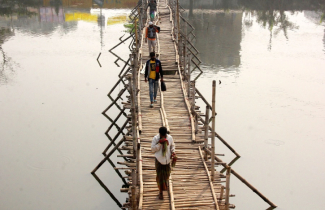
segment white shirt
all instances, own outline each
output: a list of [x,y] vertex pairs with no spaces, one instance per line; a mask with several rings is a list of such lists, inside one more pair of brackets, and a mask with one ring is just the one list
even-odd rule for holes
[[171,162],[171,155],[174,151],[175,153],[175,144],[174,144],[172,136],[167,134],[166,139],[167,139],[169,143],[167,147],[166,155],[164,156],[163,157],[162,150],[162,144],[159,143],[160,137],[160,136],[158,133],[157,135],[153,137],[151,148],[152,152],[156,154],[155,155],[156,158],[161,164],[166,165]]

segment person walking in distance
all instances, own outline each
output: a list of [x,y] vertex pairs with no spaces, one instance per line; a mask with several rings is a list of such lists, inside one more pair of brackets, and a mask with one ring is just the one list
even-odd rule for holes
[[152,52],[150,54],[150,61],[149,59],[146,63],[145,72],[145,82],[149,81],[149,94],[151,103],[150,105],[151,109],[153,107],[153,103],[156,102],[157,93],[159,76],[161,77],[161,81],[163,81],[163,72],[162,68],[161,63],[158,59],[155,58],[155,54],[156,53]]
[[153,137],[151,148],[152,152],[155,153],[155,162],[156,176],[156,180],[159,191],[159,199],[163,200],[163,191],[165,191],[169,188],[167,184],[170,176],[171,170],[170,162],[172,161],[172,156],[176,156],[175,151],[175,145],[173,139],[171,135],[167,134],[167,130],[166,127],[160,127],[159,130],[159,134]]
[[148,42],[149,55],[151,52],[155,52],[156,38],[156,33],[159,33],[159,31],[157,27],[152,24],[154,23],[150,22],[149,23],[149,27],[146,28],[145,42],[147,43]]
[[150,6],[150,14],[149,12],[150,16],[150,20],[153,21],[155,17],[155,13],[157,9],[157,4],[156,0],[149,0],[148,5],[149,8]]

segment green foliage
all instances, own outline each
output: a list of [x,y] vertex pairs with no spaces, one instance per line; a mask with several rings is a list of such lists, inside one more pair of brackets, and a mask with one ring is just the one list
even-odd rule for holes
[[130,33],[134,33],[134,23],[130,22],[132,23],[128,22],[130,23],[125,23],[124,26],[126,30],[124,31]]

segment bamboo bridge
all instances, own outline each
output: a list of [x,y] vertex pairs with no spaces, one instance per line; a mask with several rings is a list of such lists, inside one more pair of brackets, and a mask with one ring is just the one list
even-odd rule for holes
[[[157,0],[157,14],[153,23],[161,28],[157,38],[156,52],[157,57],[162,63],[164,78],[167,88],[165,92],[159,91],[154,108],[149,108],[150,101],[149,97],[148,84],[144,82],[144,77],[141,73],[149,56],[148,46],[144,41],[144,32],[149,18],[146,0],[139,0],[138,4],[131,12],[130,19],[134,26],[129,37],[120,40],[121,42],[109,51],[118,58],[115,63],[120,60],[125,63],[119,75],[119,79],[107,96],[113,101],[103,112],[111,124],[105,133],[110,142],[103,152],[104,158],[91,173],[121,209],[210,209],[227,210],[231,208],[235,208],[235,204],[230,204],[230,197],[235,196],[230,194],[230,177],[232,173],[271,206],[267,209],[273,209],[277,207],[236,172],[231,166],[240,156],[220,135],[215,132],[215,80],[212,85],[212,104],[209,103],[195,86],[196,78],[191,78],[191,73],[196,70],[201,72],[198,52],[192,42],[195,38],[192,25],[180,14],[182,9],[176,0]],[[170,176],[168,193],[164,192],[164,200],[158,200],[158,190],[156,182],[155,161],[154,155],[151,151],[151,142],[161,126],[165,126],[176,144],[177,163]],[[129,197],[124,205],[119,202],[104,183],[95,173],[107,160],[112,165],[124,184],[121,192],[128,193]],[[230,163],[226,163],[219,158],[223,154],[215,154],[215,142],[216,138],[226,145],[237,157]],[[115,54],[112,50],[129,39],[133,40],[129,46],[131,52],[130,56],[126,61]],[[116,167],[110,158],[117,150],[120,154],[116,157],[124,158],[124,162],[117,162],[123,167]],[[106,112],[114,106],[120,111],[114,120]],[[206,106],[204,112],[196,105],[196,100],[202,100]],[[112,97],[113,93],[120,84],[125,87],[117,93],[116,98]],[[125,96],[128,100],[119,106],[117,101]],[[110,136],[110,130],[115,127],[118,133],[113,137]],[[122,126],[118,125],[122,117],[126,119]],[[223,170],[216,170],[216,166],[221,166]],[[124,170],[126,177],[120,173]],[[131,110],[128,115],[125,110]]]

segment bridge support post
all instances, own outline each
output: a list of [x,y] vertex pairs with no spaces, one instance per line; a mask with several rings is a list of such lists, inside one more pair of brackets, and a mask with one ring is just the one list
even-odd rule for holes
[[177,6],[176,4],[177,8],[177,20],[176,18],[177,22],[177,44],[180,39],[180,20],[179,5],[179,0],[177,0]]
[[220,205],[222,200],[223,200],[224,186],[222,184],[221,189],[219,200]]
[[[191,101],[193,113],[194,116],[194,113],[196,117],[195,106],[195,80],[191,81],[193,82],[189,81],[189,82],[192,86],[191,97],[193,98],[191,98],[192,100]],[[197,132],[197,126],[195,123],[195,132]]]
[[185,45],[186,47],[185,42],[187,41],[183,38],[185,37],[181,38],[183,39],[183,45],[182,58],[183,72],[185,71],[186,67],[186,49]]
[[213,80],[212,89],[212,125],[211,142],[211,176],[211,180],[214,181],[215,167],[215,148],[215,96],[216,86],[216,82],[217,81]]
[[[209,108],[210,110],[209,106],[206,106],[205,122],[205,126],[204,124],[205,130],[204,145],[205,148],[208,149],[208,141],[209,125]],[[206,149],[204,155],[204,160],[207,161],[207,154]]]
[[[130,55],[130,60],[132,72],[132,79],[129,80],[131,101],[131,105],[132,127],[133,153],[133,158],[136,159],[137,149],[137,128],[136,130],[137,125],[136,106],[136,74],[135,61],[136,63],[135,54],[133,53],[131,54]],[[132,179],[132,183],[136,185],[137,185],[137,180],[136,176],[133,176]]]
[[225,202],[226,210],[229,210],[229,203],[230,187],[230,181],[231,167],[229,167],[227,168],[226,177],[226,191]]
[[[135,24],[134,22],[135,28],[135,38],[136,46],[135,48],[137,51],[138,47],[138,31],[137,22],[138,22],[136,18],[135,20]],[[137,11],[139,11],[138,9]]]
[[191,85],[190,86],[191,76],[191,69],[190,71],[191,67],[190,69],[191,64],[190,66],[191,62],[191,54],[189,54],[188,57],[188,67],[187,71],[189,72],[187,72],[188,78],[187,76],[188,82],[188,97],[191,97],[190,87]]
[[137,180],[136,184],[139,188],[140,190],[140,183],[141,185],[140,176],[140,164],[139,162],[141,161],[140,158],[141,142],[140,141],[138,131],[137,133],[137,144],[136,159],[136,180]]
[[136,194],[136,186],[134,181],[135,179],[135,169],[132,169],[132,179],[131,194],[131,204],[132,210],[136,210],[137,209]]

